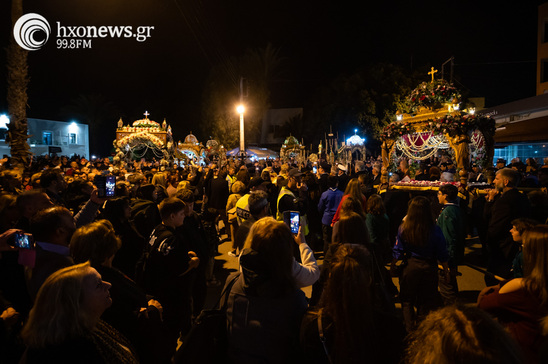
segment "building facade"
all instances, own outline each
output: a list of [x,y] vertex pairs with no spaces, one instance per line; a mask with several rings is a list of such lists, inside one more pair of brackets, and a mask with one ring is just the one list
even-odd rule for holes
[[[90,158],[89,151],[89,130],[88,125],[74,122],[66,122],[40,119],[28,118],[28,141],[31,151],[35,155],[43,155],[55,153],[61,155],[69,156],[78,155],[83,157]],[[0,120],[0,155],[10,155],[10,150],[9,146],[5,141],[7,133],[7,125],[10,121],[3,115]]]

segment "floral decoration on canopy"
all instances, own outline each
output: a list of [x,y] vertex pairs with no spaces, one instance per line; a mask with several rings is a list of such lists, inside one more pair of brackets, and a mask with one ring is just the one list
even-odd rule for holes
[[455,87],[444,80],[440,79],[432,82],[424,82],[414,89],[406,99],[406,101],[403,105],[403,111],[412,113],[417,112],[420,107],[436,109],[447,103],[456,104],[460,103],[461,98],[461,94]]

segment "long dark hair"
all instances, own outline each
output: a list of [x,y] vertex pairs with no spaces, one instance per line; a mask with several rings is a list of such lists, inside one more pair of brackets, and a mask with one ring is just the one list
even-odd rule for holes
[[544,307],[548,307],[548,225],[538,225],[525,231],[522,236],[523,245],[524,273],[523,282],[528,291],[538,296],[541,302]]
[[335,334],[332,355],[334,363],[361,363],[374,354],[374,340],[375,330],[373,322],[372,281],[373,281],[371,256],[364,246],[353,244],[342,244],[336,252],[329,268],[330,273],[320,300],[319,306],[326,316],[330,317],[335,326]]
[[435,223],[431,208],[431,204],[427,197],[421,196],[417,196],[410,201],[408,208],[407,215],[404,221],[401,225],[402,233],[402,237],[405,242],[413,246],[423,247],[427,245]]
[[381,196],[377,194],[372,194],[367,201],[367,212],[370,213],[374,215],[384,215],[386,212],[384,204]]
[[363,218],[360,214],[351,211],[348,215],[342,216],[338,222],[337,221],[338,226],[333,239],[333,243],[348,244],[359,244],[368,247],[370,243],[369,235],[366,224]]

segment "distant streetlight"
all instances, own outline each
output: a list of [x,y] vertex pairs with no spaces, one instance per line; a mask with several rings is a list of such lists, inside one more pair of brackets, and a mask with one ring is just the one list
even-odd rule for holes
[[240,154],[241,156],[245,156],[245,147],[244,126],[244,116],[245,108],[242,104],[238,105],[236,110],[240,115]]

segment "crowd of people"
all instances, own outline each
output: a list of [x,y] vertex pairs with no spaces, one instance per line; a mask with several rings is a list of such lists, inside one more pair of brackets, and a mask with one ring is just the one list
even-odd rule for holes
[[[435,194],[385,188],[379,159],[371,158],[348,165],[270,160],[244,163],[239,159],[172,165],[142,159],[124,167],[114,166],[109,158],[90,160],[76,157],[38,157],[25,169],[11,164],[9,157],[0,161],[0,361],[19,363],[169,363],[204,308],[212,287],[227,287],[224,299],[228,345],[222,358],[233,363],[374,363],[465,362],[538,363],[548,361],[548,197],[545,191],[548,159],[545,164],[497,161],[497,167],[484,171],[475,164],[469,181],[493,183],[487,190],[443,184]],[[486,288],[478,295],[477,305],[465,304],[459,299],[458,268],[463,262],[466,236],[477,236],[484,247]],[[404,159],[390,176],[390,184],[404,179],[455,181],[456,170],[447,156],[414,166]],[[238,259],[239,270],[222,283],[214,270],[214,259],[223,236],[232,246],[226,259]],[[107,197],[96,187],[98,178],[108,175],[116,178],[114,197]],[[313,286],[308,299],[301,288]],[[399,288],[392,281],[398,276]]]

